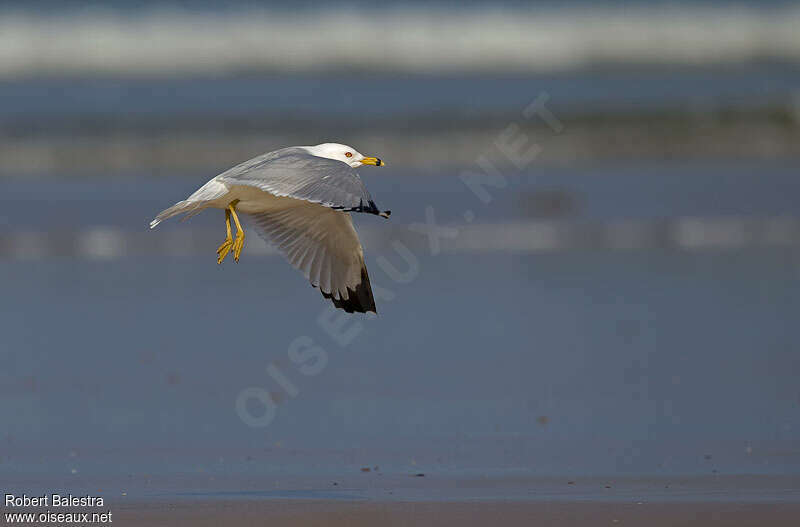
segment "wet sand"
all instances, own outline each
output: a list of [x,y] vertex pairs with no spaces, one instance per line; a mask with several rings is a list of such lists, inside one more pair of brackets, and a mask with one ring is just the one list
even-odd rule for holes
[[603,525],[698,526],[716,525],[737,526],[796,526],[800,520],[800,504],[666,503],[649,504],[625,503],[561,502],[439,502],[345,503],[329,501],[287,500],[238,501],[197,501],[174,504],[127,504],[116,509],[114,520],[126,525],[171,526],[189,525],[197,527],[233,524],[240,526],[339,526],[448,525],[471,526],[501,525],[508,526],[524,525],[597,526]]

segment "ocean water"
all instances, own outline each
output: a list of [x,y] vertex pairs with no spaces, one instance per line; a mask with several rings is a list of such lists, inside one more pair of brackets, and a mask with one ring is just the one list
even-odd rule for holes
[[431,125],[447,129],[448,120],[506,119],[517,114],[542,92],[550,95],[549,108],[562,117],[585,111],[627,114],[656,110],[707,111],[726,107],[755,108],[767,104],[792,105],[800,80],[800,69],[769,65],[750,65],[717,70],[669,69],[658,71],[636,71],[578,72],[546,75],[434,76],[406,75],[280,75],[239,77],[167,79],[86,78],[78,79],[25,79],[0,81],[0,99],[15,103],[0,105],[0,123],[9,135],[74,133],[80,125],[83,133],[91,133],[93,124],[136,130],[179,131],[206,122],[212,130],[225,131],[225,118],[235,118],[239,131],[245,126],[255,130],[303,127],[303,122],[344,122],[349,126],[370,127],[378,123],[410,132],[409,126]]
[[[102,223],[137,241],[138,250],[119,253],[0,253],[1,363],[2,481],[4,488],[109,489],[143,497],[226,496],[323,497],[330,478],[347,478],[368,466],[398,480],[368,487],[403,486],[407,474],[424,473],[445,496],[466,498],[500,496],[528,499],[529,479],[554,476],[651,477],[762,475],[794,477],[800,472],[797,372],[800,335],[795,320],[800,303],[800,272],[797,245],[676,248],[658,245],[630,251],[588,246],[538,252],[511,250],[432,252],[421,236],[406,255],[390,243],[366,245],[372,283],[378,287],[378,317],[342,316],[278,256],[248,250],[256,244],[251,238],[240,263],[215,264],[216,238],[201,238],[205,252],[165,251],[165,239],[180,243],[221,226],[213,213],[147,233],[146,222],[161,206],[195,184],[188,179],[140,185],[129,183],[90,181],[48,185],[47,180],[3,182],[4,231],[30,236],[46,232],[54,242]],[[485,226],[532,217],[529,208],[516,206],[519,196],[558,188],[575,199],[575,208],[561,219],[662,221],[678,217],[743,218],[796,218],[798,186],[791,167],[688,165],[641,169],[536,174],[497,195],[496,207],[484,208],[453,176],[436,177],[424,193],[425,178],[386,177],[367,181],[377,200],[395,210],[391,221],[359,217],[358,228],[389,237],[424,217],[425,204],[433,205],[443,224],[464,226],[457,213],[469,208]],[[512,478],[498,487],[486,480],[471,487],[442,481],[487,477]],[[769,489],[749,496],[756,500],[795,499]],[[315,360],[299,361],[291,351],[315,349]],[[399,496],[426,496],[424,488],[414,487]]]
[[[460,171],[420,176],[399,161],[387,160],[391,164],[385,168],[360,170],[360,175],[381,208],[394,211],[389,222],[371,216],[355,218],[360,227],[372,230],[424,221],[426,206],[435,207],[437,222],[444,224],[464,224],[463,212],[471,210],[477,222],[494,223],[531,219],[551,219],[589,223],[622,220],[642,220],[654,222],[677,218],[794,218],[800,215],[797,198],[800,188],[794,161],[771,162],[685,161],[662,162],[646,161],[571,167],[533,166],[528,170],[506,174],[506,188],[489,189],[492,198],[489,204],[482,203],[460,179]],[[99,226],[112,227],[130,235],[141,231],[155,214],[194,191],[216,174],[209,170],[175,177],[160,177],[131,173],[100,177],[75,178],[64,175],[33,178],[7,178],[0,180],[0,224],[6,233],[18,230],[65,232]],[[158,236],[161,232],[180,233],[194,229],[218,228],[220,215],[211,211],[192,218],[189,223],[169,222],[147,235]],[[47,203],[46,211],[36,214],[26,213],[38,203]]]

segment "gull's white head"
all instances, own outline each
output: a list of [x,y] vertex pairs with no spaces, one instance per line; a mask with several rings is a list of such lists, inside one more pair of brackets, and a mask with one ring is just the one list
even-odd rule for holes
[[336,143],[324,143],[315,146],[303,147],[312,155],[341,161],[355,168],[365,165],[382,166],[386,164],[380,159],[376,157],[366,157],[350,146]]

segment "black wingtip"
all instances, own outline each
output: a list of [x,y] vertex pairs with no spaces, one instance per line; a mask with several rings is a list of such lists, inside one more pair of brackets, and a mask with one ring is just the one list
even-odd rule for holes
[[355,290],[348,288],[348,299],[336,299],[329,293],[321,291],[322,295],[333,302],[334,306],[349,313],[357,312],[362,313],[372,312],[377,314],[376,307],[366,266],[362,265],[361,272],[361,282],[356,286]]
[[391,214],[391,210],[381,211],[377,206],[373,200],[370,200],[366,206],[362,200],[360,200],[358,207],[349,207],[334,205],[328,205],[335,210],[340,210],[346,212],[350,212],[367,213],[381,216],[382,217],[388,219]]

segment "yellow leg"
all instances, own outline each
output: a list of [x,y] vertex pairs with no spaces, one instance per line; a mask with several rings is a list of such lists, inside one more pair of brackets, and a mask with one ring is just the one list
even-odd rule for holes
[[226,240],[221,244],[217,250],[218,258],[218,264],[221,264],[231,249],[233,245],[233,241],[232,237],[230,219],[231,215],[230,211],[226,209],[225,211],[226,227],[227,233]]
[[239,221],[235,208],[239,200],[235,200],[228,207],[235,223],[237,230],[236,237],[233,243],[234,258],[237,263],[238,261],[244,245],[245,234]]

